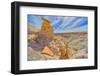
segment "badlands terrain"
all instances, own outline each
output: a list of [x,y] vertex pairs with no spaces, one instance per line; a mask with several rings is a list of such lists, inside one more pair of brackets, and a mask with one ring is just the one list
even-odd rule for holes
[[41,31],[41,29],[38,29],[32,26],[33,25],[28,25],[28,50],[27,50],[28,52],[27,57],[28,55],[27,59],[28,61],[37,60],[53,60],[68,59],[81,59],[88,58],[88,45],[87,40],[88,42],[87,38],[88,34],[85,32],[76,32],[60,33],[53,33],[51,36],[51,32],[49,33]]

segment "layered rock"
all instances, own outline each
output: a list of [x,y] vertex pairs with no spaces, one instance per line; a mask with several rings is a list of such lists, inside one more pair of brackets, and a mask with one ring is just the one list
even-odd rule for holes
[[44,60],[46,58],[42,55],[41,54],[41,53],[36,51],[30,47],[28,47],[28,61],[35,60]]
[[48,37],[49,39],[53,39],[54,33],[54,31],[51,25],[51,22],[48,20],[43,18],[42,17],[43,21],[41,28],[41,31],[40,32],[45,35],[42,36],[46,35],[44,36]]

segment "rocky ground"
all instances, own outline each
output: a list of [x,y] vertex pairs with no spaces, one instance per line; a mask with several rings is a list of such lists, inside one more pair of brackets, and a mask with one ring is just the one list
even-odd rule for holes
[[[82,32],[78,33],[69,33],[55,34],[54,38],[51,40],[43,36],[37,37],[37,34],[33,34],[35,35],[34,38],[37,38],[32,41],[28,42],[28,59],[29,61],[34,60],[49,60],[56,59],[54,60],[63,59],[79,59],[88,58],[88,51],[87,46],[88,48],[87,43],[88,45],[87,40],[87,33]],[[46,47],[48,47],[48,49],[43,49]],[[53,54],[51,57],[52,52]],[[43,52],[44,50],[44,54]],[[64,51],[61,51],[62,50]]]
[[60,34],[56,34],[62,36],[66,39],[66,40],[68,43],[70,51],[71,49],[76,52],[73,53],[75,54],[73,55],[69,58],[77,59],[84,58],[88,58],[88,39],[87,38],[88,34],[85,32],[75,32],[77,33],[72,33]]

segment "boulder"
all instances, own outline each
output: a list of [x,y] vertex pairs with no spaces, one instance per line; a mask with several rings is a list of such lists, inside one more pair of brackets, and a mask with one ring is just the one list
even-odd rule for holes
[[44,54],[51,56],[54,56],[54,54],[50,48],[49,47],[45,46],[41,53]]

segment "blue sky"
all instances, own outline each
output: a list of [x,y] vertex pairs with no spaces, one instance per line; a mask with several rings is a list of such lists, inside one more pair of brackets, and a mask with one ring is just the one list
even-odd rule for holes
[[50,21],[55,33],[59,33],[74,32],[87,32],[88,26],[88,18],[86,17],[70,16],[49,16],[45,15],[47,16],[43,15],[28,15],[27,18],[28,24],[32,24],[30,25],[34,26],[38,28],[42,28],[41,27],[43,20],[42,22],[42,18],[48,19]]

